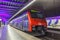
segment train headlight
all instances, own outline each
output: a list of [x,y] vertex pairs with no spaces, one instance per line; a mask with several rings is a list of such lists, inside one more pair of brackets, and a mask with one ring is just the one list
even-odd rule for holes
[[40,23],[38,23],[38,25],[43,25]]

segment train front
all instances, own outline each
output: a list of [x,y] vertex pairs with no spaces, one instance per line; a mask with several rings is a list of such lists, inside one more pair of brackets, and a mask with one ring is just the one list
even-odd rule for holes
[[46,33],[47,27],[47,23],[45,18],[42,13],[41,13],[37,11],[30,11],[30,30],[33,32],[38,33],[42,35],[45,35]]

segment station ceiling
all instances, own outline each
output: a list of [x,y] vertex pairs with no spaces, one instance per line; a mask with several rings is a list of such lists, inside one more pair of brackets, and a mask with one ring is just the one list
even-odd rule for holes
[[0,20],[1,18],[3,22],[4,20],[4,22],[8,20],[17,12],[30,2],[32,0],[0,0]]
[[[0,19],[4,20],[2,21],[7,21],[8,20],[20,10],[32,1],[33,0],[0,0]],[[36,0],[34,3],[25,9],[26,10],[34,9],[39,11],[43,11],[46,17],[57,16],[59,16],[60,14],[60,0]],[[12,17],[11,21],[13,19]],[[16,16],[18,16],[17,14]]]

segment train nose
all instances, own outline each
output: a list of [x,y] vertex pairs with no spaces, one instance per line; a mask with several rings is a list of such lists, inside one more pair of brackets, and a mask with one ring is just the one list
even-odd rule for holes
[[46,28],[44,26],[38,25],[36,27],[35,25],[32,29],[32,31],[39,34],[40,35],[45,35],[46,31]]
[[41,26],[40,25],[38,26],[33,26],[33,30],[32,28],[33,31],[37,31],[41,30]]

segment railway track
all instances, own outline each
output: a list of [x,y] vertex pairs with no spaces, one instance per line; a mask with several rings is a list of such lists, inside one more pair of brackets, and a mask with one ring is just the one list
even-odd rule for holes
[[55,31],[51,30],[47,32],[47,35],[43,36],[34,36],[41,39],[42,40],[60,40],[60,32],[59,31]]
[[36,36],[36,37],[41,39],[42,40],[56,40],[53,38],[51,38],[47,36],[40,37],[42,36]]
[[37,36],[32,33],[30,33],[26,32],[29,34],[42,40],[57,40],[52,37],[48,35],[50,34],[44,35],[46,36],[37,35]]

